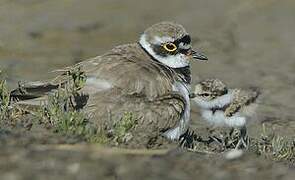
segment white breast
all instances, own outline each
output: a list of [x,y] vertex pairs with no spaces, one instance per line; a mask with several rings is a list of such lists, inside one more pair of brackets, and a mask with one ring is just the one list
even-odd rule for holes
[[167,131],[163,134],[168,138],[173,140],[177,140],[188,128],[190,120],[190,109],[189,90],[189,86],[182,82],[176,82],[173,86],[173,91],[175,91],[182,95],[185,99],[185,109],[183,115],[180,120],[178,127],[175,128]]
[[201,98],[197,98],[197,97],[193,99],[201,108],[208,109],[215,107],[222,107],[226,105],[226,104],[230,104],[233,98],[233,94],[231,90],[228,90],[230,91],[226,94],[209,101],[202,100]]
[[219,110],[214,112],[210,110],[203,110],[202,113],[203,118],[209,122],[211,124],[215,126],[222,126],[237,127],[241,127],[245,125],[246,121],[246,117],[242,116],[238,113],[237,113],[230,117],[226,117],[224,114],[224,111],[219,111]]

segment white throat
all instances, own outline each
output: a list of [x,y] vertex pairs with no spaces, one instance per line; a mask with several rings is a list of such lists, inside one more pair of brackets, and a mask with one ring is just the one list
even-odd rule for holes
[[230,89],[227,94],[221,96],[213,100],[209,101],[205,101],[201,99],[197,98],[192,99],[200,106],[205,109],[210,109],[215,107],[219,107],[220,108],[225,106],[226,105],[231,103],[233,96],[232,92]]
[[[153,50],[150,43],[147,42],[145,34],[143,34],[142,36],[141,34],[140,40],[139,42],[142,47],[154,58],[165,65],[170,67],[173,68],[178,68],[185,67],[189,65],[189,61],[186,56],[186,55],[180,53],[176,55],[167,55],[166,57],[162,57],[162,56],[156,54]],[[155,41],[159,42],[160,37],[155,37]],[[168,39],[166,38],[164,37],[164,39]]]

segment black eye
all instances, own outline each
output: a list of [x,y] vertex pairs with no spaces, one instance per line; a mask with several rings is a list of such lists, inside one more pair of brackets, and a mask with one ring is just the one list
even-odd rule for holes
[[164,49],[168,51],[168,52],[172,52],[176,50],[177,48],[177,46],[175,44],[171,43],[167,43],[163,45]]
[[202,96],[207,97],[211,94],[208,93],[203,93]]

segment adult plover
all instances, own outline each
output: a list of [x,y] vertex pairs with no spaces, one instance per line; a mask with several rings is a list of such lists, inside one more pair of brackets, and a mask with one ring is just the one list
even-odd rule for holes
[[216,126],[226,126],[234,128],[239,128],[241,137],[237,144],[236,148],[239,148],[242,144],[245,148],[247,145],[245,141],[246,137],[246,124],[247,118],[252,117],[258,104],[256,102],[260,92],[256,89],[242,90],[244,89],[230,89],[221,81],[217,79],[207,79],[198,83],[195,87],[194,93],[192,95],[193,101],[197,103],[201,107],[201,111],[202,117],[210,123]]
[[[85,74],[87,78],[85,85],[80,91],[89,95],[85,108],[92,114],[93,121],[99,126],[103,124],[114,124],[119,121],[125,112],[130,112],[138,118],[138,125],[143,128],[139,132],[147,137],[154,137],[158,135],[163,135],[169,139],[176,140],[187,130],[190,117],[190,108],[189,95],[191,79],[190,68],[190,61],[194,59],[199,60],[208,60],[201,52],[193,50],[191,44],[191,38],[182,25],[171,22],[162,22],[153,25],[145,30],[137,43],[127,44],[116,47],[104,54],[65,69],[64,71],[71,69],[80,68]],[[11,92],[11,96],[21,100],[26,100],[18,103],[36,104],[37,97],[42,97],[52,90],[65,83],[64,79],[65,75],[63,74],[53,80],[45,83],[23,86],[21,92],[19,88]]]

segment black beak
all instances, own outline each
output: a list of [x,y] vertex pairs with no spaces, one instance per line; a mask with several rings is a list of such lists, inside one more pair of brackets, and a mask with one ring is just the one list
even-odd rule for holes
[[201,52],[192,50],[191,53],[193,54],[191,54],[193,58],[199,60],[204,61],[209,59]]

